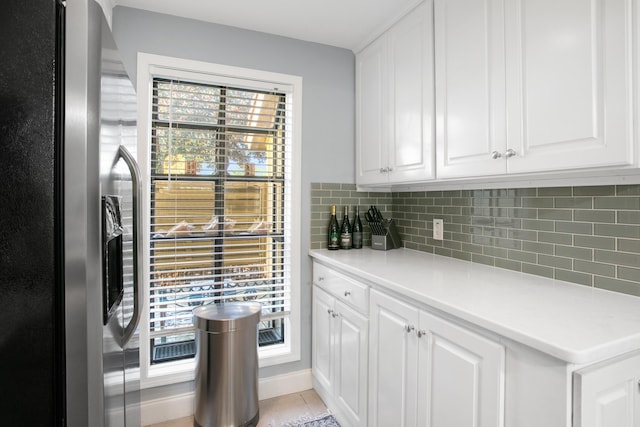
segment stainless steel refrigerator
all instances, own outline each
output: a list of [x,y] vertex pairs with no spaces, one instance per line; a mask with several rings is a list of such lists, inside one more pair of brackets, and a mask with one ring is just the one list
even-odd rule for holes
[[[75,339],[67,341],[67,410],[69,426],[82,425],[113,427],[140,425],[139,397],[139,344],[137,332],[140,300],[137,285],[137,211],[136,207],[139,189],[139,173],[135,162],[137,109],[135,92],[126,72],[101,7],[95,1],[67,1],[66,50],[65,190],[65,231],[66,335]],[[72,370],[74,359],[68,356],[75,351],[81,352],[80,360],[87,360],[86,374]],[[88,425],[83,419],[86,406]],[[75,301],[77,292],[84,301]],[[74,337],[87,337],[85,341]]]
[[[139,396],[139,370],[137,326],[140,303],[137,292],[136,195],[139,189],[135,160],[136,94],[121,62],[101,7],[93,0],[7,0],[0,15],[0,135],[3,152],[0,161],[3,177],[0,187],[0,373],[2,425],[103,427],[140,425]],[[112,215],[115,202],[119,216]]]

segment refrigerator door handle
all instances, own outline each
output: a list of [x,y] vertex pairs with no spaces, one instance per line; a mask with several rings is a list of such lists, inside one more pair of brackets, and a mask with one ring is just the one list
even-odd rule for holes
[[132,317],[129,323],[125,326],[122,345],[124,347],[134,334],[140,319],[141,313],[140,282],[140,271],[138,262],[140,253],[139,238],[140,211],[139,204],[141,198],[141,185],[139,168],[134,158],[125,146],[120,145],[118,153],[118,157],[116,161],[122,158],[125,162],[130,172],[132,181],[133,189],[132,199],[133,203],[133,299],[133,310]]

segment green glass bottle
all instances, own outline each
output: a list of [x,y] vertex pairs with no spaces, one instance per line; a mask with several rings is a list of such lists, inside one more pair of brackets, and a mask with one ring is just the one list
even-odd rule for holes
[[328,228],[328,250],[338,250],[340,247],[340,233],[338,223],[336,216],[336,207],[334,204],[331,209],[331,216]]
[[355,215],[354,220],[352,226],[352,248],[357,249],[362,248],[363,244],[363,229],[361,220],[359,216],[359,206],[355,206]]
[[340,232],[340,249],[351,249],[352,245],[352,234],[350,221],[348,215],[348,206],[344,206],[344,213],[343,220]]

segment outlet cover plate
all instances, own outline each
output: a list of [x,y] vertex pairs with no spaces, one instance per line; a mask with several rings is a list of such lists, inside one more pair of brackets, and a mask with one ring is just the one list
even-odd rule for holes
[[433,239],[436,240],[443,240],[443,219],[434,219],[433,222]]

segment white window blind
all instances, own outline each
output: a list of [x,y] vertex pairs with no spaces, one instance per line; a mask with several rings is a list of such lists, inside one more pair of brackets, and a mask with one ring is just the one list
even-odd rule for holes
[[[291,179],[287,121],[290,116],[290,108],[286,91],[268,91],[154,78],[152,98],[149,267],[149,329],[152,348],[193,341],[192,308],[202,304],[218,304],[230,301],[259,301],[263,306],[260,328],[260,345],[281,343],[284,335],[282,319],[290,313],[289,215],[285,208]],[[152,363],[165,360],[152,352]]]

